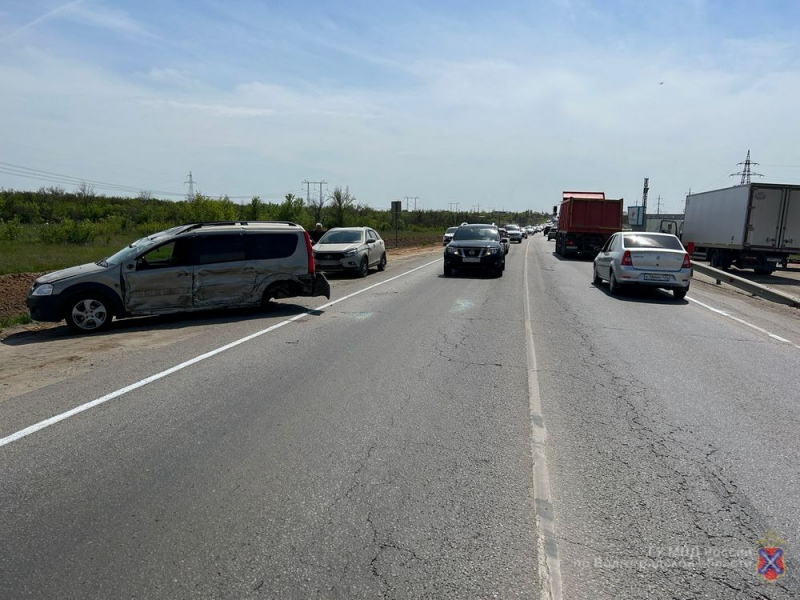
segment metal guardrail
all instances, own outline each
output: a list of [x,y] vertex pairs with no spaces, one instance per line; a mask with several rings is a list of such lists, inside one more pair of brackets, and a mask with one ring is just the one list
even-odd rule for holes
[[800,298],[775,290],[763,285],[709,266],[704,265],[693,262],[692,264],[693,270],[708,276],[716,280],[717,285],[724,283],[743,290],[770,301],[791,306],[796,308],[800,308]]

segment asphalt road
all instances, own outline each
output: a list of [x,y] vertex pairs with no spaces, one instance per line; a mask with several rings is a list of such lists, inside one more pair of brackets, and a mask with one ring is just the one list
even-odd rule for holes
[[[796,376],[800,371],[800,327],[794,314],[696,285],[683,303],[659,291],[614,297],[590,283],[591,263],[559,260],[539,235],[511,249],[504,278],[442,277],[438,253],[403,262],[367,279],[334,281],[334,299],[366,290],[315,312],[287,303],[270,314],[239,314],[207,327],[202,318],[188,322],[204,332],[186,341],[99,365],[93,371],[0,404],[0,438],[131,384],[134,390],[0,447],[0,598],[545,598],[554,582],[545,565],[544,545],[533,483],[532,429],[528,350],[535,349],[537,389],[547,432],[546,450],[564,598],[788,598],[800,594],[795,566],[800,532],[800,420]],[[771,527],[786,541],[787,575],[769,585],[756,576],[757,541]],[[139,387],[141,379],[292,318],[291,322]],[[526,264],[533,347],[525,333]],[[124,326],[106,335],[126,335]],[[175,326],[156,320],[153,328]]]

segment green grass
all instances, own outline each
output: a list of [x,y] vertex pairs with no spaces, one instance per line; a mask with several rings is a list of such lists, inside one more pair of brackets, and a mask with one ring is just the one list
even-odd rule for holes
[[11,327],[15,325],[19,325],[31,323],[33,321],[27,313],[22,313],[14,316],[4,317],[0,317],[0,331],[6,328]]
[[109,256],[136,239],[125,235],[116,235],[109,239],[98,240],[94,243],[86,245],[60,244],[45,244],[23,240],[11,241],[0,241],[0,275],[11,273],[36,272],[50,271],[95,261],[105,257]]

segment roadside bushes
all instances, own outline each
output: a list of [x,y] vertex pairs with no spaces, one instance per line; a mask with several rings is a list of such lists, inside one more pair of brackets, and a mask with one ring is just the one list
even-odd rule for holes
[[23,228],[20,222],[20,220],[15,218],[7,222],[0,221],[0,240],[15,241],[23,234]]
[[55,224],[45,224],[38,227],[38,238],[42,243],[53,244],[88,244],[93,242],[101,232],[100,225],[86,220],[80,221],[74,221],[66,217],[61,223]]

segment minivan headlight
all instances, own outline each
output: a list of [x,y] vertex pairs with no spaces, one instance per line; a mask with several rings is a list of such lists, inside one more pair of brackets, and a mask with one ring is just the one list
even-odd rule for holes
[[455,248],[447,245],[446,252],[451,254],[455,254],[456,252]]
[[31,295],[34,296],[45,296],[52,295],[54,289],[52,284],[42,284],[34,289]]
[[344,252],[344,256],[347,257],[353,256],[357,254],[358,253],[358,249],[357,248],[353,248]]
[[488,254],[496,254],[499,252],[499,248],[490,247],[486,249],[486,250]]

